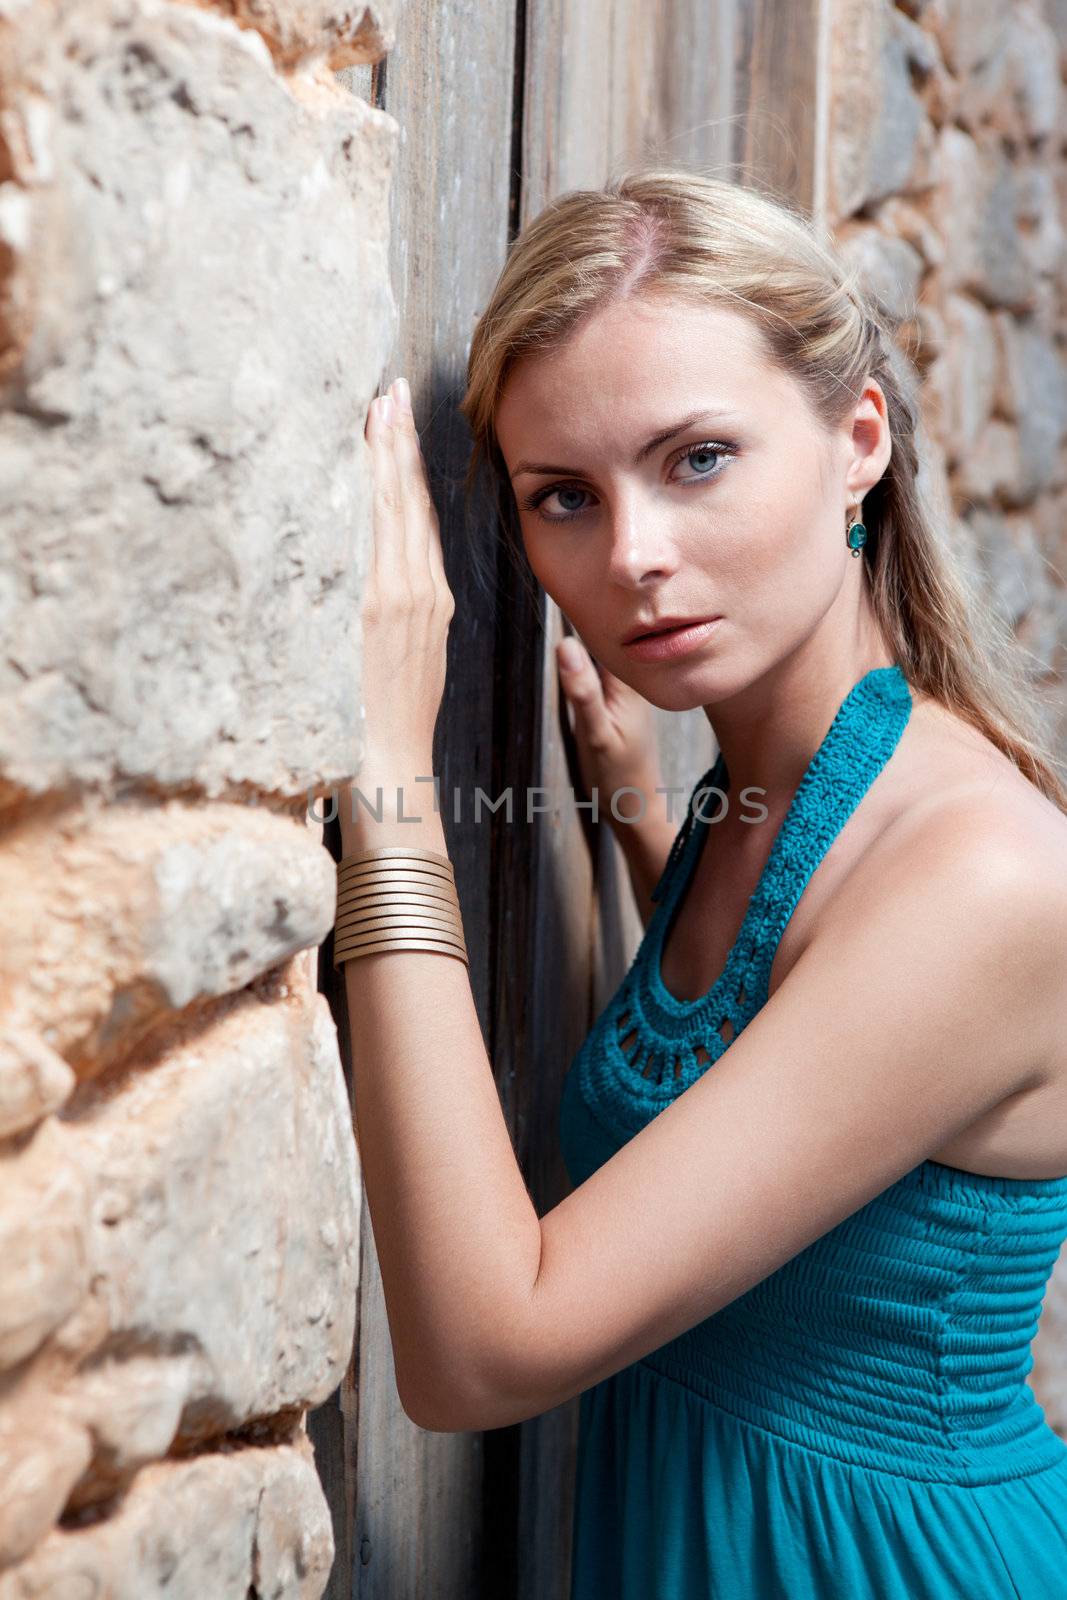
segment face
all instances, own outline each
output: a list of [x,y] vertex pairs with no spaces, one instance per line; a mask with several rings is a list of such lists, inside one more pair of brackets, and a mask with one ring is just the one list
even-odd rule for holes
[[[796,381],[771,359],[753,322],[734,310],[650,297],[612,304],[580,326],[563,348],[518,362],[504,388],[496,414],[497,436],[518,504],[523,542],[531,569],[601,663],[655,705],[675,711],[710,704],[744,687],[796,649],[840,605],[860,602],[861,573],[845,542],[846,514],[882,474],[890,452],[882,392],[874,382],[838,429],[828,430],[814,415]],[[674,650],[654,657],[626,645],[628,636],[666,617],[720,620],[671,641]]]

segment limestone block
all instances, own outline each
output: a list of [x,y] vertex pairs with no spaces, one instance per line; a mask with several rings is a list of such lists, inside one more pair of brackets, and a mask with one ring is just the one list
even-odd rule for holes
[[984,428],[972,448],[962,455],[953,481],[956,492],[969,500],[981,502],[995,501],[1011,506],[1022,504],[1026,498],[1022,491],[1022,471],[1018,432],[1014,425],[995,417]]
[[33,308],[0,422],[0,499],[6,507],[0,554],[0,799],[75,786],[191,786],[214,797],[239,784],[288,795],[337,783],[357,772],[360,761],[358,611],[369,542],[369,469],[362,422],[390,344],[396,315],[388,280],[388,189],[397,131],[391,119],[338,89],[278,73],[260,34],[202,9],[155,0],[53,0],[46,29],[32,10],[4,32],[4,157],[11,169],[0,226],[14,254],[10,294]]
[[937,207],[947,247],[943,274],[946,288],[971,291],[988,304],[1025,309],[1033,295],[1033,276],[1022,245],[1018,214],[1021,204],[1017,177],[998,140],[990,135],[979,142],[961,128],[945,127],[938,139]]
[[905,241],[916,251],[926,266],[936,268],[942,264],[945,254],[945,242],[923,210],[901,197],[891,197],[878,208],[877,219],[880,229]]
[[1044,139],[1054,133],[1059,121],[1061,97],[1060,52],[1055,32],[1034,5],[1023,0],[1011,8],[1006,50],[1008,57],[1007,81],[1020,128],[1027,139]]
[[92,1448],[88,1430],[57,1405],[55,1397],[39,1387],[21,1404],[8,1400],[0,1410],[0,1571],[26,1556],[61,1516],[73,1486],[89,1466]]
[[[82,1370],[70,1390],[98,1437],[109,1408],[132,1404],[147,1417],[144,1449],[155,1450],[168,1429],[151,1418],[154,1405],[164,1410],[182,1440],[218,1435],[255,1418],[320,1402],[336,1387],[347,1365],[353,1339],[358,1265],[359,1173],[348,1098],[338,1057],[335,1025],[322,995],[284,993],[280,983],[270,1004],[255,996],[239,996],[206,1028],[193,1028],[156,1062],[111,1082],[94,1082],[81,1089],[63,1119],[66,1137],[95,1179],[88,1234],[93,1296],[103,1322],[80,1349],[74,1331],[63,1342]],[[123,1432],[111,1424],[94,1466],[104,1473]]]
[[1020,464],[1020,494],[1028,499],[1054,482],[1061,468],[1061,447],[1067,432],[1067,366],[1056,344],[1032,320],[1001,313],[993,320],[1001,358],[1001,376],[998,388],[998,407],[1004,415],[1017,421]]
[[998,365],[997,345],[989,313],[970,297],[950,293],[944,297],[940,313],[943,324],[942,346],[926,375],[923,398],[931,423],[940,438],[952,468],[971,455],[993,411]]
[[[0,1139],[7,1138],[33,1126],[65,1101],[75,1084],[75,1076],[68,1064],[40,1038],[30,1033],[0,1022]],[[5,901],[5,917],[13,915],[14,907]]]
[[289,67],[317,58],[333,70],[376,61],[394,46],[398,0],[374,0],[374,4],[347,6],[335,0],[200,0],[261,34],[277,61]]
[[955,76],[962,78],[973,76],[983,65],[996,57],[1003,48],[1015,12],[1001,0],[930,0],[924,11],[923,21],[935,34],[950,69]]
[[[9,1024],[37,1030],[84,1078],[101,1071],[174,1010],[235,991],[298,951],[320,945],[335,919],[335,865],[312,828],[286,814],[220,802],[191,806],[177,799],[154,805],[132,795],[108,804],[91,795],[67,810],[9,830],[0,860],[0,902],[5,906],[9,929],[0,951],[0,980]],[[3,1102],[4,1069],[0,1063],[0,1107]]]
[[0,1155],[0,1192],[4,1197],[0,1215],[0,1374],[25,1360],[75,1309],[89,1290],[88,1235],[87,1217],[89,1186],[84,1166],[53,1118],[48,1118],[17,1149]]
[[0,1574],[0,1600],[155,1600],[303,1600],[321,1600],[334,1556],[332,1528],[307,1437],[298,1433],[292,1442],[269,1448],[245,1447],[144,1467],[113,1514],[90,1525],[54,1531],[21,1563]]
[[992,512],[975,510],[967,517],[975,536],[981,560],[987,576],[990,598],[1014,628],[1048,589],[1043,560],[1032,524],[1025,518],[1003,516]]
[[857,273],[861,288],[881,305],[894,321],[904,321],[914,316],[923,272],[923,262],[916,250],[902,238],[885,233],[874,227],[864,226],[839,235],[837,241],[842,255]]
[[831,215],[841,220],[863,207],[907,189],[933,132],[922,103],[913,86],[912,70],[930,70],[934,62],[923,31],[885,0],[845,0],[835,11],[832,40],[831,123],[829,146]]
[[1038,274],[1058,274],[1063,260],[1065,236],[1057,191],[1056,176],[1053,168],[1045,163],[1016,167],[1017,214],[1022,227],[1022,246],[1033,271]]

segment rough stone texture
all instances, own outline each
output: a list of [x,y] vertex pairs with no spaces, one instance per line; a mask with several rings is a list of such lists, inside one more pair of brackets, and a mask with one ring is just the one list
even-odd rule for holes
[[248,1447],[145,1467],[118,1508],[108,1519],[85,1528],[72,1527],[51,1533],[27,1559],[0,1575],[0,1600],[224,1600],[318,1600],[325,1587],[333,1557],[332,1531],[306,1436],[299,1435],[290,1443],[270,1448]]
[[0,857],[0,899],[9,914],[9,930],[0,952],[0,980],[8,1023],[37,1033],[85,1078],[120,1058],[174,1010],[237,990],[260,973],[324,939],[334,920],[336,891],[333,862],[311,829],[262,808],[210,802],[194,809],[175,799],[158,805],[130,795],[110,803],[93,796],[55,817],[48,829],[28,820],[10,830]]
[[33,1126],[63,1103],[75,1085],[75,1075],[65,1060],[35,1035],[5,1023],[0,1025],[0,1141]]
[[0,68],[8,82],[3,128],[16,179],[2,188],[17,285],[46,282],[0,424],[0,500],[9,508],[0,540],[0,777],[10,795],[133,781],[219,793],[236,784],[288,795],[348,778],[358,769],[358,600],[366,564],[367,476],[361,420],[387,353],[395,314],[386,276],[387,188],[395,139],[392,121],[354,97],[305,84],[299,99],[276,73],[260,34],[166,0],[52,0],[47,25],[4,30]]
[[923,273],[923,259],[915,248],[904,239],[870,226],[844,234],[839,242],[843,254],[856,270],[861,288],[884,308],[894,320],[905,320],[914,315],[919,284]]
[[996,333],[1000,343],[1002,377],[998,395],[1001,413],[1016,424],[1019,442],[1021,492],[1028,501],[1055,482],[1063,483],[1062,443],[1067,432],[1067,368],[1058,346],[1031,321],[1000,314],[995,320]]
[[90,1291],[88,1231],[89,1184],[82,1164],[67,1157],[64,1135],[53,1117],[39,1126],[27,1145],[8,1155],[0,1155],[0,1189],[5,1199],[0,1221],[0,1373],[19,1364],[71,1315]]
[[369,471],[362,424],[395,328],[386,262],[395,124],[333,84],[330,67],[380,55],[394,29],[394,0],[342,10],[322,0],[41,0],[0,0],[0,674],[0,1588],[0,1600],[215,1600],[321,1596],[334,1554],[329,1519],[300,1417],[334,1390],[350,1359],[356,1308],[361,1181],[335,1026],[316,985],[315,952],[335,917],[335,875],[307,798],[357,773],[361,746],[358,613],[369,544]]
[[343,5],[334,0],[189,0],[233,17],[240,25],[258,31],[281,66],[292,67],[318,60],[334,70],[377,61],[394,44],[397,0],[376,0],[370,5]]
[[[932,128],[912,82],[913,70],[930,72],[937,62],[927,36],[892,6],[855,0],[835,13],[832,43],[832,88],[834,131],[829,149],[832,208],[837,216],[847,216],[876,201],[907,190],[916,180],[916,171],[932,138]],[[836,137],[838,127],[862,131],[862,137]]]
[[987,134],[981,143],[965,131],[955,126],[943,129],[938,143],[938,212],[945,220],[952,247],[945,252],[944,288],[969,291],[990,304],[1026,310],[1032,302],[1033,277],[1022,242],[1020,213],[1024,205],[1019,178],[999,142]]
[[939,352],[927,375],[924,396],[927,415],[943,443],[949,462],[954,468],[963,460],[974,460],[977,443],[992,415],[998,368],[998,351],[992,323],[987,311],[968,297],[949,293],[938,307],[943,326]]
[[[0,1410],[0,1455],[5,1481],[28,1485],[0,1510],[0,1566],[45,1531],[55,1512],[55,1486],[62,1485],[62,1504],[97,1504],[145,1463],[169,1451],[326,1398],[346,1368],[354,1330],[359,1221],[358,1162],[332,1019],[322,997],[275,979],[225,1003],[209,1026],[186,1025],[159,1060],[86,1087],[0,1163],[0,1190],[5,1197],[0,1236],[0,1370],[35,1356]],[[55,1429],[42,1437],[34,1421],[46,1405]]]

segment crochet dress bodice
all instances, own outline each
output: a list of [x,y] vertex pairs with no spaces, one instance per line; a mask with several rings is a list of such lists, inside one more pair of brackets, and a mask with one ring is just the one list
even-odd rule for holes
[[[1067,1179],[1024,1180],[973,1173],[930,1158],[719,1312],[582,1394],[571,1600],[704,1600],[705,1596],[834,1600],[841,1595],[879,1600],[1037,1600],[1067,1592],[1067,1444],[1052,1429],[1026,1380],[1043,1296],[1067,1229]],[[572,1061],[561,1092],[559,1133],[566,1166],[576,1187],[719,1059],[766,1002],[774,952],[811,875],[893,752],[910,717],[912,695],[896,665],[867,672],[846,696],[795,792],[721,974],[703,996],[683,1001],[666,990],[660,968],[666,936],[695,864],[730,781],[721,756],[697,783],[656,893],[655,909],[629,969]],[[803,1039],[797,1041],[795,1070],[804,1071]]]

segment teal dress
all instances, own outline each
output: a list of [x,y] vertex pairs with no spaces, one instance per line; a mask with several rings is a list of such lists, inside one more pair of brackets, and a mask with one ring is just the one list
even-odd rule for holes
[[[1013,1600],[1067,1597],[1067,1444],[1050,1427],[1027,1379],[1041,1305],[1067,1226],[1067,1178],[1035,1180],[980,1175],[928,1159],[715,1315],[581,1394],[570,1600]],[[765,1002],[774,950],[811,874],[897,744],[911,711],[911,694],[899,666],[868,671],[843,700],[790,805],[721,977],[702,999],[680,1002],[662,984],[660,961],[665,935],[722,801],[699,794],[705,783],[729,790],[722,757],[696,787],[656,894],[657,906],[630,969],[571,1064],[562,1091],[559,1131],[564,1160],[576,1187],[714,1063]]]

